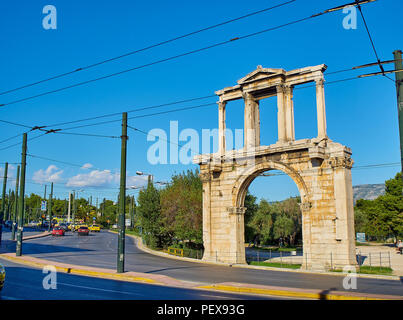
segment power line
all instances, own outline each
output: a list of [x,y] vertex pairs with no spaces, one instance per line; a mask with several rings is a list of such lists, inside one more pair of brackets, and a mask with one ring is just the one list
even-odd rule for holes
[[[186,52],[173,56],[166,58],[158,60],[145,64],[110,74],[105,75],[100,77],[84,81],[60,88],[48,91],[35,95],[31,96],[8,102],[9,103],[0,104],[0,106],[5,106],[14,104],[51,94],[87,84],[102,80],[120,75],[129,72],[158,64],[176,59],[211,49],[220,46],[231,43],[238,40],[242,40],[282,28],[318,17],[328,13],[331,13],[341,9],[348,5],[353,6],[357,6],[356,2],[352,2],[354,3],[347,4],[329,9],[306,17],[273,27],[268,28],[257,32],[252,33],[242,36],[232,38],[232,39],[220,42],[204,47]],[[360,0],[358,4],[365,4],[377,0]]]
[[61,78],[74,73],[88,69],[116,60],[157,47],[191,36],[212,29],[259,14],[290,4],[297,0],[291,0],[280,4],[256,11],[250,13],[239,17],[235,18],[213,25],[179,36],[157,43],[151,45],[143,48],[128,52],[124,54],[104,60],[67,72],[57,75],[38,81],[15,88],[0,93],[2,95],[16,91],[42,83],[56,79]]
[[367,33],[372,47],[374,53],[378,63],[380,69],[384,76],[390,80],[394,82],[393,79],[392,79],[387,76],[386,77],[385,71],[382,64],[380,60],[372,37],[367,23],[360,4],[359,4],[357,0],[356,1],[358,10],[359,10],[361,16]]
[[14,125],[17,126],[23,127],[31,129],[33,128],[27,125],[17,123],[9,121],[4,120],[0,120],[0,122],[1,122]]
[[[158,108],[173,105],[183,103],[190,102],[198,100],[203,100],[209,98],[216,97],[216,95],[207,95],[209,96],[205,96],[181,100],[167,103],[148,106],[144,107],[140,107],[126,111],[128,113],[136,112],[141,111]],[[92,120],[114,116],[120,115],[123,113],[121,112],[118,112],[114,113],[106,114],[104,115],[91,117],[83,119],[76,120],[49,125],[45,126],[46,127],[51,127],[62,126],[68,124],[70,124]],[[129,108],[133,108],[133,105],[132,107]]]
[[[0,151],[8,149],[15,146],[20,145],[23,143],[21,142],[14,144],[0,149]],[[29,138],[28,141],[30,141],[38,138],[41,137],[47,133],[43,133],[45,134],[41,134],[37,136]]]
[[[128,119],[142,118],[147,117],[176,112],[194,109],[203,107],[216,105],[216,103],[211,103],[205,104],[200,105],[181,108],[165,111],[154,113],[136,116],[130,117]],[[48,130],[43,134],[33,138],[29,139],[29,140],[40,137],[49,133],[62,133],[58,130],[71,130],[80,128],[100,125],[112,123],[121,121],[121,119],[117,119],[115,120],[111,120],[102,122],[94,123],[78,126],[62,129],[55,129],[58,131],[52,130]],[[343,82],[360,79],[371,76],[383,75],[382,71],[381,73],[366,74],[348,78],[326,82],[325,81],[325,85],[333,84]],[[98,136],[112,138],[118,138],[111,136],[106,136],[90,134],[76,134],[79,135]],[[17,143],[0,149],[0,151],[10,148],[14,146],[20,145],[22,143]],[[293,89],[304,89],[314,87],[315,85],[308,86],[296,87]],[[390,71],[386,71],[383,73],[403,72],[403,70],[392,70]],[[69,134],[75,134],[73,133],[66,133]]]

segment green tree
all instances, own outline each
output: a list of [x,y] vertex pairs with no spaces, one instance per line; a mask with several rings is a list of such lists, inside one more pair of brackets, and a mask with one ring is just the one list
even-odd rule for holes
[[161,209],[162,215],[163,231],[169,244],[173,239],[180,240],[187,240],[188,246],[192,246],[200,247],[202,243],[202,183],[197,171],[188,170],[186,173],[177,174],[173,176],[170,184],[161,191]]
[[137,211],[140,218],[147,245],[153,248],[162,247],[162,242],[163,228],[161,218],[161,214],[160,195],[158,190],[154,186],[149,177],[147,188],[142,190],[139,192],[138,201]]

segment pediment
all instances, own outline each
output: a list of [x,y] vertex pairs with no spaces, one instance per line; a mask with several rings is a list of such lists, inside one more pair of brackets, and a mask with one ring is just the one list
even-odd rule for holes
[[248,74],[244,77],[237,81],[238,84],[248,83],[249,82],[258,80],[273,76],[276,75],[283,74],[287,73],[283,69],[269,68],[262,68],[262,66],[258,66],[257,69],[252,72]]

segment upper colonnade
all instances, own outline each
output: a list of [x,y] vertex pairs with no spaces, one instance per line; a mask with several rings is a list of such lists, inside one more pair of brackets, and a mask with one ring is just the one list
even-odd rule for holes
[[317,116],[318,138],[321,140],[327,138],[326,125],[326,117],[324,89],[324,73],[327,68],[326,64],[322,64],[317,66],[308,67],[287,71],[283,69],[265,68],[261,66],[241,79],[237,81],[237,85],[219,90],[215,92],[219,97],[219,154],[224,155],[226,150],[225,143],[226,114],[225,113],[227,102],[240,99],[244,99],[245,106],[244,111],[244,150],[248,151],[256,147],[260,146],[260,118],[259,101],[268,97],[277,96],[278,139],[278,143],[283,143],[295,141],[294,113],[293,90],[295,86],[312,82],[316,82],[316,94]]

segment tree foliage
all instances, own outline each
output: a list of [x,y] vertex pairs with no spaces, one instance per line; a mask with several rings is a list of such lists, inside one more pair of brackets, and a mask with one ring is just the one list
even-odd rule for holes
[[365,232],[368,236],[373,237],[379,240],[391,235],[396,238],[403,236],[403,197],[402,192],[403,186],[401,173],[398,173],[394,178],[390,179],[385,182],[385,194],[373,200],[367,200],[361,199],[357,200],[355,208],[355,227],[357,232]]

